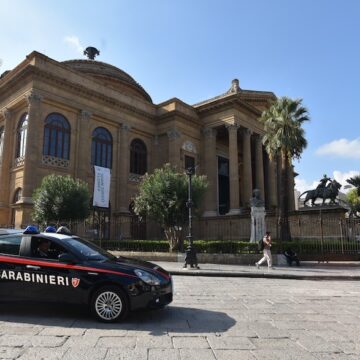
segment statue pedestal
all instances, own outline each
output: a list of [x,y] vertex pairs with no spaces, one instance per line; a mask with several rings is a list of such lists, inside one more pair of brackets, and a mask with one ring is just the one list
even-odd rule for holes
[[265,207],[253,207],[255,206],[251,207],[251,235],[250,242],[252,243],[257,242],[264,237],[265,233]]

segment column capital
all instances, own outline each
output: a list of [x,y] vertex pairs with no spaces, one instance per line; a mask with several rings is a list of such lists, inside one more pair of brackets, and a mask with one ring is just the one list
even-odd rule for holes
[[175,128],[168,130],[167,133],[169,140],[175,140],[181,137],[181,132],[179,131]]
[[232,131],[236,131],[241,127],[237,124],[236,123],[232,124],[226,124],[225,126],[229,132]]
[[212,138],[217,136],[217,130],[214,128],[210,127],[206,127],[202,129],[202,133],[204,136],[204,137],[208,138]]
[[80,110],[80,118],[81,120],[88,121],[92,115],[93,114],[89,111],[85,110]]
[[263,136],[262,135],[257,133],[253,133],[254,138],[258,139],[262,139]]
[[30,93],[25,94],[25,97],[27,101],[29,106],[34,106],[39,105],[42,100],[43,100],[43,96],[40,95],[33,91],[29,92]]
[[253,133],[253,131],[248,128],[241,128],[241,134],[247,137],[250,137]]
[[122,123],[121,126],[122,133],[123,132],[127,132],[131,130],[131,126],[130,125],[126,123]]
[[13,113],[8,108],[4,108],[1,112],[1,114],[6,121],[10,120],[11,118]]

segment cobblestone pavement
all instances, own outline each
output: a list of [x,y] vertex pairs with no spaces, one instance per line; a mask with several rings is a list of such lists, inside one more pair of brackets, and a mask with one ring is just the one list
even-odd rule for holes
[[66,306],[47,306],[0,303],[0,359],[70,359],[175,360],[292,359],[360,359],[360,288],[358,282],[334,281],[309,281],[268,279],[188,277],[175,276],[174,281],[176,294],[172,305],[162,310],[132,314],[125,322],[111,325],[98,323],[89,318],[85,309]]

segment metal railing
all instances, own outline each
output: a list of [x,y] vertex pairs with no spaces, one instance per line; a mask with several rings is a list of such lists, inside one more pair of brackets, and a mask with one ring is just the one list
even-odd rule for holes
[[[292,241],[283,243],[283,249],[290,247],[302,254],[333,255],[331,254],[354,255],[360,254],[360,219],[332,219],[318,217],[314,219],[298,218],[288,220],[292,236]],[[168,251],[168,245],[161,228],[157,223],[141,221],[138,217],[126,216],[111,218],[103,222],[95,222],[89,221],[68,223],[58,222],[68,226],[74,234],[95,242],[107,249],[117,249],[133,251]],[[256,244],[249,244],[250,232],[250,218],[244,217],[227,219],[223,217],[215,221],[205,220],[196,221],[194,225],[194,240],[200,251],[209,252],[253,253],[257,251]],[[277,236],[279,232],[279,226],[275,217],[269,218],[266,219],[267,229],[271,231],[275,243],[274,250],[276,250],[278,245]],[[6,225],[0,225],[0,227],[13,227]]]

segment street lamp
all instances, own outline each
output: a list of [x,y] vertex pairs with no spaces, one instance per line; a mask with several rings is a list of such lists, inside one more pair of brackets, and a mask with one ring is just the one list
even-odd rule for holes
[[196,251],[193,245],[192,226],[192,210],[194,203],[193,205],[192,196],[192,177],[194,174],[194,167],[191,167],[187,168],[186,173],[189,179],[188,184],[188,200],[186,204],[188,210],[189,224],[188,228],[189,230],[187,238],[189,242],[189,244],[185,252],[186,253],[185,260],[184,268],[187,268],[188,263],[189,264],[191,268],[195,268],[199,269],[196,253]]

